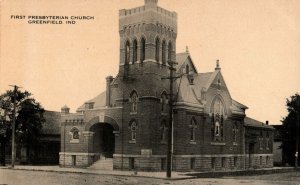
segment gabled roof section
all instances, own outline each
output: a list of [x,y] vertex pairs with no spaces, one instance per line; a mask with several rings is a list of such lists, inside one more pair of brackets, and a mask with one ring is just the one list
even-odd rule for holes
[[246,109],[248,109],[248,107],[237,101],[232,99],[232,104],[235,106],[245,110]]
[[247,117],[245,117],[244,122],[245,122],[245,126],[252,127],[257,127],[261,128],[274,129],[273,127],[257,120]]
[[41,134],[54,135],[60,135],[60,131],[61,113],[59,112],[51,111],[47,111],[47,109],[44,113],[45,123],[43,123],[42,128]]
[[176,68],[176,72],[179,73],[180,73],[180,71],[184,66],[187,62],[189,62],[192,68],[195,72],[196,74],[197,72],[197,70],[193,62],[189,53],[190,52],[182,52],[184,53],[180,53],[176,54],[176,61],[177,63]]
[[99,94],[99,95],[92,99],[88,101],[87,101],[76,110],[79,111],[85,110],[85,104],[88,103],[94,103],[94,109],[96,108],[105,107],[106,95],[106,91],[103,91],[103,92]]
[[177,52],[176,57],[177,66],[176,67],[178,71],[179,67],[180,69],[183,64],[187,59],[189,55],[190,54],[185,52],[183,53],[178,53]]
[[[204,73],[192,74],[193,79],[193,84],[190,84],[189,79],[190,78],[189,75],[184,75],[179,79],[176,80],[178,91],[178,102],[185,102],[191,104],[202,104],[201,99],[201,94],[202,90],[206,87],[210,79],[213,74],[213,72],[207,72],[209,73]],[[208,90],[206,89],[204,89],[204,90]]]

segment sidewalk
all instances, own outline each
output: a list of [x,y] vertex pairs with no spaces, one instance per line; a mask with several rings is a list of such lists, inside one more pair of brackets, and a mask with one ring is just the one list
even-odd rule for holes
[[[40,166],[16,165],[13,170],[27,170],[34,171],[57,172],[74,173],[89,174],[102,175],[123,176],[151,178],[163,179],[174,180],[180,180],[198,178],[213,178],[227,176],[253,175],[259,175],[277,173],[283,173],[297,170],[293,167],[277,167],[261,169],[244,170],[230,171],[203,172],[176,172],[172,171],[172,178],[166,178],[166,172],[139,172],[135,173],[134,171],[129,171],[107,170],[90,169],[76,168],[65,168],[57,166]],[[12,169],[9,165],[4,167],[0,167],[0,169]]]
[[[193,178],[195,177],[184,175],[184,172],[176,172],[172,171],[172,175],[171,179],[166,177],[166,172],[141,172],[137,171],[136,175],[134,171],[128,171],[108,170],[89,169],[81,168],[67,168],[56,166],[37,166],[19,165],[15,165],[14,170],[25,170],[36,171],[53,172],[57,172],[76,173],[89,174],[102,175],[123,176],[128,176],[132,177],[133,176],[137,177],[152,178],[164,179],[175,180],[180,180]],[[0,167],[0,169],[13,169],[9,166],[4,166],[6,167]]]

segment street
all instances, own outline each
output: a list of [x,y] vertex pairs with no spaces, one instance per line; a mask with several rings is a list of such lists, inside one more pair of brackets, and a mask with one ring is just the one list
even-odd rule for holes
[[248,176],[225,177],[221,178],[201,178],[197,179],[175,180],[167,180],[151,178],[122,176],[82,174],[83,173],[72,173],[52,172],[30,171],[20,170],[0,169],[0,184],[15,185],[30,185],[34,184],[51,185],[88,185],[92,184],[109,185],[111,184],[116,185],[124,184],[127,185],[139,184],[148,185],[161,185],[165,184],[176,185],[185,185],[189,184],[196,185],[231,185],[235,184],[252,185],[300,185],[300,172],[279,173],[270,175]]

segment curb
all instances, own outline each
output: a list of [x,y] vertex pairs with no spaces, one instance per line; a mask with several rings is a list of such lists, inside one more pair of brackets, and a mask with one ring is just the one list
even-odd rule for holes
[[191,176],[179,177],[173,177],[169,178],[165,177],[158,177],[152,176],[138,175],[130,174],[132,175],[124,174],[120,174],[102,173],[98,173],[97,171],[93,172],[87,171],[86,172],[82,171],[77,171],[59,170],[54,170],[48,169],[50,170],[44,169],[34,169],[22,168],[14,167],[16,168],[6,167],[0,167],[0,169],[9,170],[14,170],[33,171],[48,172],[65,173],[83,174],[92,175],[106,175],[120,177],[128,177],[145,178],[158,179],[174,181],[175,180],[182,180],[191,179],[195,178]]

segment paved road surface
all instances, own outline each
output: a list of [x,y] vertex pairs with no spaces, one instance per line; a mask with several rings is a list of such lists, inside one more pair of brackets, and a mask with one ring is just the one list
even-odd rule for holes
[[180,180],[172,181],[159,179],[136,177],[113,176],[109,175],[94,175],[82,174],[70,173],[52,172],[30,171],[18,170],[0,169],[0,184],[15,185],[30,185],[35,184],[46,185],[88,185],[92,184],[103,185],[119,185],[123,184],[128,185],[132,185],[136,184],[143,185],[163,185],[167,184],[174,185],[186,185],[190,184],[195,185],[232,185],[236,184],[251,185],[300,185],[300,172],[295,172],[276,174],[269,175],[251,176],[226,177],[222,178],[207,179],[196,179]]

